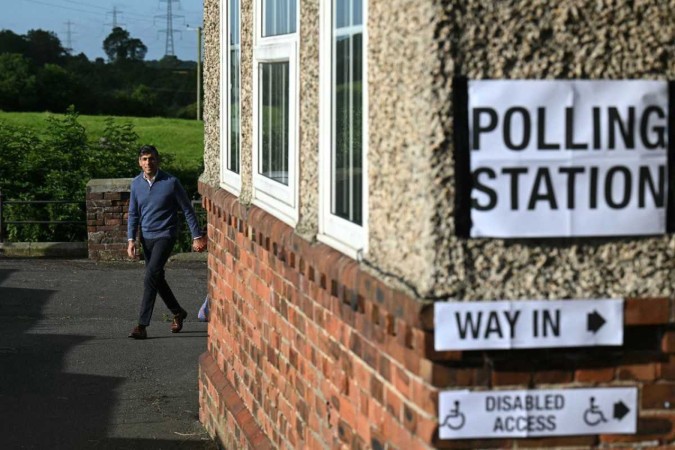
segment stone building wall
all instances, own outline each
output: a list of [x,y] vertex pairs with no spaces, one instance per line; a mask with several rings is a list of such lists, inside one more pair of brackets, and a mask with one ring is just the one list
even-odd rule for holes
[[[614,296],[673,296],[675,265],[675,244],[673,235],[619,239],[465,240],[456,238],[453,215],[454,186],[452,92],[452,76],[463,75],[473,79],[495,78],[558,79],[675,79],[675,50],[672,0],[627,2],[585,0],[558,2],[553,5],[543,2],[470,0],[444,1],[370,0],[368,7],[369,187],[369,253],[364,257],[371,271],[425,298],[457,298],[477,300],[500,298],[584,298]],[[303,1],[301,9],[300,50],[300,136],[300,218],[297,229],[310,241],[317,233],[318,71],[317,1]],[[219,168],[219,82],[218,1],[207,0],[205,86],[209,94],[205,103],[206,147],[206,183],[217,187]],[[250,149],[252,136],[252,36],[242,33],[242,149]],[[251,198],[251,154],[243,151],[241,199],[247,204]],[[251,30],[252,4],[242,1],[242,31]]]
[[[598,1],[369,0],[367,16],[369,251],[359,263],[314,240],[317,230],[318,79],[318,0],[300,1],[299,59],[300,81],[300,219],[295,230],[251,204],[252,88],[252,1],[242,1],[242,191],[239,199],[219,186],[219,0],[205,0],[206,59],[205,171],[200,188],[209,216],[209,292],[214,305],[207,350],[200,362],[200,419],[229,448],[371,448],[375,449],[484,448],[577,448],[675,446],[675,418],[670,405],[675,404],[675,237],[540,239],[457,239],[453,219],[454,190],[452,77],[460,74],[471,79],[506,78],[674,79],[673,0]],[[447,389],[513,389],[627,386],[639,387],[639,416],[636,435],[599,435],[530,439],[438,440],[438,395]],[[590,298],[625,298],[625,344],[617,348],[434,352],[433,302],[450,298],[465,301]]]
[[[433,89],[436,94],[430,108],[437,112],[438,121],[447,139],[435,147],[432,159],[433,184],[434,238],[429,244],[443,250],[435,253],[429,288],[419,290],[431,296],[467,299],[588,298],[654,296],[675,296],[675,238],[674,234],[650,237],[522,240],[478,239],[465,241],[455,237],[453,220],[454,170],[452,163],[452,76],[463,75],[471,79],[675,79],[675,23],[673,19],[674,1],[573,1],[547,2],[471,0],[440,2],[434,22],[437,41]],[[395,256],[390,253],[381,253],[382,266],[411,280],[412,268],[394,267]]]

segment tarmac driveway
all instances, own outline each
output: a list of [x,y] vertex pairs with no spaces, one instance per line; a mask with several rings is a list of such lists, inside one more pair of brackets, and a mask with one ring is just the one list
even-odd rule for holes
[[0,259],[0,449],[217,449],[198,420],[198,356],[206,350],[207,324],[197,321],[197,312],[206,294],[207,263],[172,261],[167,266],[167,278],[181,304],[189,313],[182,332],[174,335],[169,331],[171,315],[158,297],[147,341],[136,341],[126,337],[136,321],[142,291],[143,263],[97,263],[86,260],[42,260]]

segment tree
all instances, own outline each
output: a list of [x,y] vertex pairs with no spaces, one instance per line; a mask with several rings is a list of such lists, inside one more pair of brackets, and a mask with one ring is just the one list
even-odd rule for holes
[[27,51],[26,55],[30,58],[39,66],[49,63],[54,64],[62,64],[65,58],[68,54],[67,50],[63,47],[59,39],[54,32],[38,29],[36,30],[29,30],[26,35],[27,45]]
[[140,39],[135,38],[131,38],[129,32],[119,27],[115,27],[112,31],[106,38],[103,43],[103,48],[110,62],[118,63],[124,61],[143,61],[147,52],[147,48]]
[[181,61],[174,55],[164,55],[159,61],[157,65],[159,68],[166,69],[174,69],[180,67]]
[[0,54],[0,108],[7,111],[28,110],[33,107],[36,99],[36,94],[35,90],[36,78],[28,61],[21,54],[8,54]]
[[45,64],[43,68],[38,71],[36,81],[36,91],[40,99],[41,109],[45,109],[53,112],[63,112],[72,104],[74,100],[82,98],[82,92],[78,87],[73,75],[65,69],[55,64]]
[[147,52],[147,48],[140,39],[134,38],[129,41],[129,59],[137,61],[143,61]]
[[45,111],[61,112],[72,103],[82,114],[99,114],[183,117],[194,117],[195,81],[196,62],[182,61],[172,55],[165,56],[158,61],[145,61],[147,47],[122,28],[116,27],[102,43],[107,56],[90,62],[85,54],[72,54],[64,48],[55,33],[38,29],[29,31],[26,35],[20,35],[8,30],[0,30],[0,108],[9,111]]
[[27,51],[27,42],[24,36],[18,35],[10,30],[0,30],[0,54],[5,53],[14,53],[18,54],[25,55]]

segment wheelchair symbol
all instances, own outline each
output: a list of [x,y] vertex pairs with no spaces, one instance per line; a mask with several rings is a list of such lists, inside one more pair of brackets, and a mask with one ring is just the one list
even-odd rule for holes
[[450,410],[449,414],[445,418],[443,422],[440,426],[446,426],[453,430],[458,430],[462,428],[465,424],[465,415],[459,411],[459,401],[454,401],[454,408]]
[[584,411],[583,419],[586,424],[590,426],[595,426],[599,424],[607,421],[602,412],[595,403],[595,398],[590,396],[590,407]]

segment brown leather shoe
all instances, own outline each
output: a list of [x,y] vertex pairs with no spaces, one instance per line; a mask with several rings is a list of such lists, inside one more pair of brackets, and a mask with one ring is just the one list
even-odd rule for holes
[[128,337],[130,338],[137,339],[146,339],[147,337],[146,327],[141,325],[138,325],[132,330]]
[[173,333],[177,333],[181,331],[183,326],[183,322],[184,320],[187,316],[187,312],[183,310],[183,311],[180,312],[174,315],[173,321],[171,327],[171,332]]

